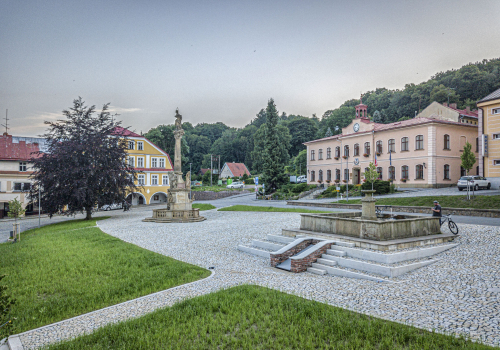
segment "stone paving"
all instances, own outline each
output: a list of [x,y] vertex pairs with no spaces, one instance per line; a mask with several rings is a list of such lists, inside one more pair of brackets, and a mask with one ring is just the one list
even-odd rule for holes
[[292,213],[220,212],[213,210],[202,213],[208,221],[189,224],[169,224],[143,223],[146,212],[133,212],[128,216],[116,216],[98,223],[103,231],[123,240],[165,255],[206,268],[214,266],[214,274],[209,278],[84,315],[36,330],[21,334],[20,338],[25,348],[35,348],[92,331],[103,325],[143,315],[155,309],[171,305],[178,301],[244,283],[260,285],[397,322],[410,324],[424,329],[453,334],[461,334],[491,345],[500,345],[500,278],[498,274],[500,267],[500,227],[459,225],[461,235],[457,240],[460,246],[437,255],[440,261],[396,279],[399,283],[388,284],[330,276],[320,276],[309,273],[296,274],[270,267],[268,260],[241,252],[236,249],[238,244],[250,244],[252,239],[265,239],[267,234],[280,234],[282,228],[297,228],[300,224],[300,214]]

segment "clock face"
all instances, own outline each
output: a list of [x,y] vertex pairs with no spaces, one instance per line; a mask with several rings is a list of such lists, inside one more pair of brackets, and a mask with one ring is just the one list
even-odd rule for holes
[[360,125],[357,123],[355,123],[353,127],[354,131],[357,132],[359,131]]

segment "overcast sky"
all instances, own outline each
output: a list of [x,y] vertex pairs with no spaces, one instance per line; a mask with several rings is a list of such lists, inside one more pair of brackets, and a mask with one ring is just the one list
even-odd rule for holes
[[326,110],[336,108],[346,100],[359,97],[360,93],[380,87],[403,88],[405,83],[421,83],[437,72],[459,67],[470,62],[500,57],[500,1],[464,0],[442,1],[352,1],[257,1],[198,1],[138,0],[134,1],[88,0],[0,0],[0,117],[4,118],[8,108],[12,135],[35,136],[45,131],[44,120],[55,120],[79,95],[90,105],[99,107],[108,102],[132,130],[146,132],[157,125],[173,123],[176,106],[185,120],[193,123],[221,121],[235,127],[245,126],[273,97],[280,112],[310,116],[315,113],[320,117]]

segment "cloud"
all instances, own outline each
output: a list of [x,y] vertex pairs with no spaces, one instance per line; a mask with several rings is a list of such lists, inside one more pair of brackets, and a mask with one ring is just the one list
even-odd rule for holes
[[131,113],[141,111],[141,109],[139,108],[127,108],[115,106],[110,105],[108,111],[111,113],[116,113],[120,114],[127,113]]

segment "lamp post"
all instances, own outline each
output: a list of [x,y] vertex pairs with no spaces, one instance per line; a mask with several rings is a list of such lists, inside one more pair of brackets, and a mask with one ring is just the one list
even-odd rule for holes
[[[191,182],[189,185],[190,187],[189,186],[190,190],[190,199],[191,201],[192,197]],[[190,167],[190,182],[191,180],[191,175],[192,177],[191,168],[192,163],[189,163]]]

